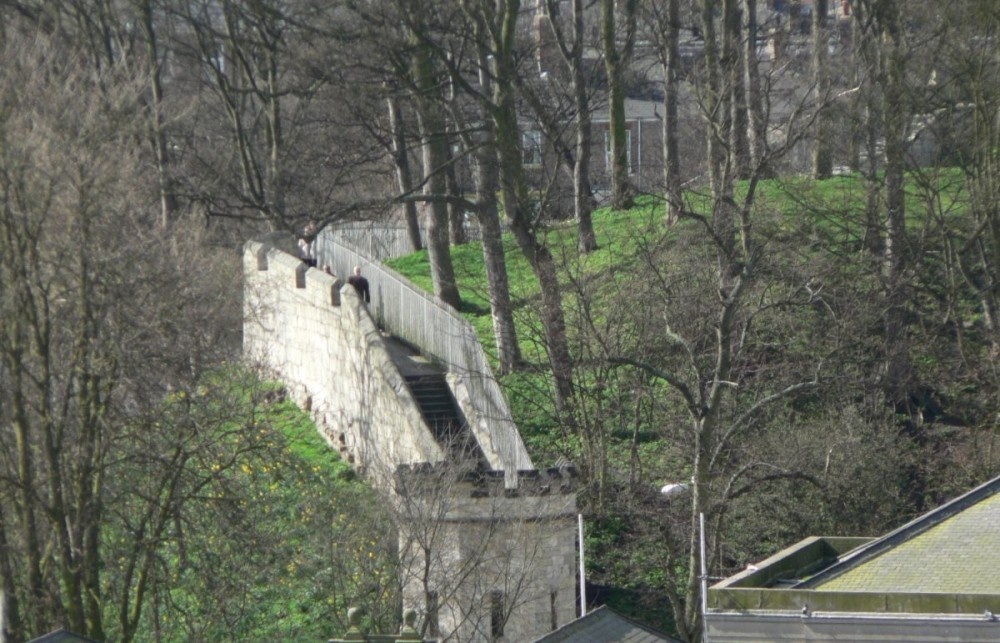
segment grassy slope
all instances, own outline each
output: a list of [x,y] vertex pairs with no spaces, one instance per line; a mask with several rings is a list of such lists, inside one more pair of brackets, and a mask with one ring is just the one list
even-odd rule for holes
[[[389,517],[381,514],[375,492],[356,476],[354,469],[323,439],[309,415],[288,399],[265,408],[267,423],[282,439],[286,456],[281,462],[292,475],[277,473],[268,487],[292,512],[285,518],[292,522],[287,536],[294,539],[291,558],[285,566],[290,602],[278,604],[268,636],[276,638],[325,637],[341,629],[334,623],[345,617],[349,606],[365,608],[365,627],[386,627],[379,620],[389,614],[389,619],[395,619],[394,574],[390,569],[397,563],[390,551],[396,545],[392,531],[384,522]],[[372,594],[383,597],[371,604]],[[364,604],[357,602],[365,594]]]
[[[170,549],[167,558],[176,569],[170,600],[181,613],[164,617],[164,640],[187,640],[193,636],[209,640],[287,640],[324,639],[344,629],[347,607],[361,604],[367,609],[369,622],[385,627],[379,620],[389,610],[395,623],[394,537],[377,510],[375,495],[319,434],[311,418],[286,397],[280,384],[259,382],[249,373],[228,372],[220,380],[227,406],[235,411],[230,422],[220,428],[228,435],[220,444],[221,452],[205,456],[209,464],[233,457],[232,465],[217,473],[217,482],[202,493],[207,503],[190,508],[185,533],[186,551]],[[211,498],[228,498],[228,503],[219,507]]]
[[[754,205],[763,215],[755,215],[755,225],[761,226],[763,236],[784,241],[799,253],[798,261],[810,261],[810,254],[823,254],[828,263],[837,266],[837,256],[843,256],[841,280],[850,283],[855,265],[864,231],[865,184],[859,177],[838,177],[818,183],[805,178],[784,178],[760,183]],[[628,212],[611,213],[605,208],[594,213],[594,226],[601,249],[584,257],[577,255],[575,232],[572,222],[550,228],[545,239],[562,270],[565,284],[587,280],[612,284],[604,294],[606,310],[621,305],[612,275],[638,267],[637,255],[647,248],[666,242],[682,257],[688,244],[703,236],[702,223],[689,219],[669,230],[663,225],[662,207],[650,198]],[[547,465],[556,454],[571,454],[579,449],[579,436],[552,432],[545,368],[535,372],[519,373],[504,379],[503,384],[522,435],[538,466]],[[949,224],[964,225],[962,178],[959,172],[944,169],[931,177],[909,177],[907,211],[912,235],[920,236],[946,219]],[[462,312],[474,324],[488,353],[493,342],[481,248],[477,242],[453,248],[453,260],[464,302]],[[512,239],[507,236],[505,246],[520,341],[528,359],[542,364],[542,353],[537,349],[538,322],[531,305],[537,298],[537,283]],[[628,594],[628,582],[634,579],[636,561],[617,561],[615,551],[634,559],[637,553],[624,553],[620,547],[608,546],[611,558],[589,562],[606,570],[608,579],[617,577],[625,601],[638,600]],[[392,266],[412,281],[432,291],[426,251],[392,261]],[[592,538],[615,544],[622,535],[613,518],[592,526]],[[629,454],[628,435],[618,435],[612,430],[611,458],[625,468]],[[648,458],[664,458],[664,447],[655,436],[639,445]],[[916,361],[931,359],[920,344],[914,347]],[[564,295],[567,311],[575,309],[570,286]],[[656,585],[655,570],[638,584]],[[689,202],[704,208],[708,201],[692,195]],[[932,178],[934,189],[923,190],[921,182]],[[928,214],[931,200],[935,214]],[[614,571],[620,563],[624,573]],[[777,543],[785,536],[776,534]]]
[[[539,319],[534,308],[538,298],[538,282],[510,234],[504,236],[504,244],[511,297],[515,307],[515,317],[523,358],[539,367],[505,377],[502,383],[523,438],[540,467],[549,463],[565,451],[565,444],[555,448],[549,430],[552,424],[552,411],[549,401],[544,349],[540,341]],[[627,270],[638,246],[648,242],[649,231],[662,232],[662,208],[654,198],[640,199],[640,205],[627,212],[612,213],[606,207],[593,214],[595,231],[601,247],[590,255],[578,256],[576,249],[576,230],[572,220],[549,228],[544,232],[545,240],[563,271],[562,279],[597,279],[610,271]],[[486,353],[492,355],[495,348],[481,243],[474,242],[452,248],[452,258],[463,302],[461,313],[475,326]],[[391,267],[428,292],[433,292],[427,250],[389,261]],[[560,439],[573,440],[573,436],[560,436]]]

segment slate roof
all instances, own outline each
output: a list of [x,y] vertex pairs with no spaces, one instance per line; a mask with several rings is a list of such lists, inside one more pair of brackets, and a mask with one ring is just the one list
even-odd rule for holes
[[677,640],[653,629],[640,624],[620,615],[606,606],[602,606],[535,641],[535,643],[557,643],[562,642],[585,643],[676,643]]
[[858,592],[920,592],[970,594],[1000,594],[1000,476],[893,531],[843,556],[835,563],[796,587],[823,591]]

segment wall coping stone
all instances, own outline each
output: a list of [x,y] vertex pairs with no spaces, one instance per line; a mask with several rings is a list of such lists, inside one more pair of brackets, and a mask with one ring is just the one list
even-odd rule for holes
[[505,485],[505,472],[497,470],[472,470],[456,467],[452,462],[407,464],[397,466],[394,478],[397,493],[404,496],[417,496],[431,494],[448,485],[454,486],[458,494],[473,497],[537,497],[552,494],[567,495],[579,491],[579,474],[574,466],[553,467],[545,469],[518,470],[518,487],[510,488]]

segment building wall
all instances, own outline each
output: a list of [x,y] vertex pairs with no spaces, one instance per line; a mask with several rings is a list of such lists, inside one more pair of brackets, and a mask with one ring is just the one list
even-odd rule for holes
[[919,641],[928,643],[961,641],[965,643],[982,643],[1000,641],[1000,623],[985,617],[963,617],[929,614],[903,616],[884,614],[836,613],[820,614],[776,613],[710,614],[707,620],[708,639],[714,643],[731,643],[756,641],[855,641],[888,642]]

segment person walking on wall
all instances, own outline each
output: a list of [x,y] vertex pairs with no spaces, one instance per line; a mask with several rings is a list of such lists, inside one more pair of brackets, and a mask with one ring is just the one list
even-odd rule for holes
[[354,266],[354,274],[348,278],[348,283],[352,285],[365,303],[370,303],[370,292],[368,280],[361,275],[361,266]]
[[315,242],[317,231],[315,222],[309,221],[304,228],[302,233],[299,238],[298,243],[301,260],[311,267],[317,267],[317,260]]
[[300,257],[302,261],[310,267],[317,267],[317,261],[314,250],[313,243],[304,237],[301,237],[298,242]]

